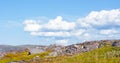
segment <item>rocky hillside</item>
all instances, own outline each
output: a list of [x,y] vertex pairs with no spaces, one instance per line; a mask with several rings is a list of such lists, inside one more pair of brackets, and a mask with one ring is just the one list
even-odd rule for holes
[[[56,44],[47,46],[34,45],[30,45],[14,46],[6,46],[4,45],[0,46],[1,50],[0,48],[1,51],[0,50],[1,54],[1,61],[4,60],[9,62],[14,61],[16,61],[20,63],[22,60],[22,63],[24,62],[27,63],[27,62],[30,63],[36,61],[38,63],[42,62],[40,61],[44,62],[45,61],[50,62],[48,61],[56,59],[54,58],[50,58],[53,57],[59,57],[72,56],[86,52],[88,52],[98,49],[105,47],[119,47],[120,45],[120,40],[102,40],[98,41],[87,41],[82,43],[76,44],[66,46],[54,45]],[[21,55],[21,57],[13,57],[18,55],[15,54]],[[10,59],[13,58],[13,59],[14,60],[10,60],[9,59],[10,56]],[[25,58],[22,58],[22,54],[23,56]],[[5,52],[4,55],[2,52]],[[14,58],[17,58],[17,60],[15,59]],[[7,54],[11,53],[10,54],[10,55]],[[7,55],[7,60],[6,58]],[[11,52],[12,50],[12,54]],[[2,62],[4,63],[4,61]],[[21,51],[23,52],[20,52]],[[45,59],[46,57],[46,60]]]
[[102,40],[98,41],[87,41],[83,43],[70,45],[65,47],[65,48],[64,52],[69,55],[73,55],[74,54],[83,52],[87,52],[91,50],[92,50],[103,47],[104,46],[120,46],[120,40]]

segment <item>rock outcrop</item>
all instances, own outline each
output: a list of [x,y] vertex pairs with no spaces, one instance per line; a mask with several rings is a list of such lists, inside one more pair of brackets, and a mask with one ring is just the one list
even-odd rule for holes
[[66,55],[73,55],[78,53],[85,52],[99,48],[103,47],[104,46],[120,46],[120,40],[102,40],[98,41],[87,41],[83,43],[70,45],[65,47],[64,52],[62,52]]
[[[32,47],[34,46],[30,47],[29,46],[29,50],[30,54],[35,54],[43,52],[50,51],[50,54],[49,52],[48,56],[45,57],[49,57],[53,56],[51,57],[66,55],[71,55],[78,54],[84,52],[86,52],[97,49],[98,48],[105,47],[103,46],[108,46],[119,47],[120,45],[120,40],[101,40],[99,41],[87,41],[83,43],[76,44],[65,46],[56,45],[54,44],[55,45],[43,46],[36,46]],[[40,58],[41,59],[39,56],[35,56],[35,57],[30,60],[31,61],[27,61],[13,62],[8,62],[11,63],[31,63],[29,62],[37,63],[41,62]]]

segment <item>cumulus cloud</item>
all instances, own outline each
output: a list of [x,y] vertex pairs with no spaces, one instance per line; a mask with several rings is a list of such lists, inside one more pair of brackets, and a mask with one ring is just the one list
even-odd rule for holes
[[[24,31],[26,31],[30,32],[31,35],[37,36],[54,37],[67,37],[79,38],[81,40],[88,40],[99,39],[103,39],[108,38],[108,36],[112,37],[112,38],[116,37],[119,38],[118,34],[119,36],[120,34],[119,35],[120,28],[119,30],[120,24],[120,9],[114,9],[112,10],[108,10],[94,11],[90,12],[87,16],[80,18],[76,19],[76,21],[72,21],[74,22],[64,20],[62,16],[58,16],[54,19],[50,19],[44,23],[39,23],[38,21],[34,20],[25,20],[24,22],[25,28],[24,26]],[[64,39],[64,40],[55,41],[58,43],[65,44],[69,41]],[[68,39],[70,38],[66,38]]]
[[100,34],[109,35],[113,34],[118,33],[118,31],[114,29],[108,29],[106,30],[102,30],[101,29]]
[[44,28],[48,29],[57,30],[71,30],[75,28],[75,23],[74,22],[70,22],[64,21],[62,17],[61,16],[57,16],[57,18],[55,19],[50,20],[47,24],[44,25]]
[[70,32],[64,32],[61,31],[57,32],[31,32],[31,35],[40,36],[55,36],[55,37],[59,36],[63,37],[67,37],[71,36]]
[[72,35],[76,36],[80,36],[86,31],[83,29],[79,29],[74,31],[73,30]]
[[92,27],[96,26],[100,26],[113,25],[120,25],[120,9],[115,9],[111,10],[106,10],[96,11],[92,11],[92,12],[88,14],[89,15],[83,18],[79,18],[78,21],[82,28],[83,27],[91,27],[92,25]]
[[82,36],[87,37],[91,36],[90,35],[89,33],[86,33]]
[[[75,22],[70,22],[63,20],[64,19],[60,16],[58,16],[54,19],[50,19],[47,23],[41,24],[37,21],[35,20],[25,20],[24,22],[25,28],[24,26],[24,31],[26,31],[30,32],[31,35],[38,36],[59,36],[66,37],[71,36],[71,32],[68,32],[68,31],[76,29],[75,28]],[[44,30],[50,30],[48,31],[42,31]]]
[[[78,28],[83,28],[88,30],[86,32],[93,36],[100,37],[102,38],[103,37],[107,39],[109,37],[110,37],[114,38],[116,35],[117,37],[120,32],[119,33],[120,28],[119,30],[120,24],[120,9],[111,9],[113,10],[108,10],[94,11],[91,12],[86,16],[82,18],[79,18],[77,21],[78,24],[76,25],[80,27]],[[84,37],[88,35],[89,36],[88,34],[83,34]],[[108,36],[103,36],[106,35]]]
[[25,20],[24,22],[25,28],[24,26],[24,31],[30,31],[28,32],[35,31],[39,31],[42,27],[37,21],[33,20]]
[[75,28],[75,23],[73,22],[64,21],[62,17],[60,16],[56,16],[58,17],[54,19],[50,19],[48,23],[42,24],[41,24],[35,20],[25,20],[24,23],[25,25],[24,30],[27,31],[38,31],[42,29],[55,30],[71,30]]

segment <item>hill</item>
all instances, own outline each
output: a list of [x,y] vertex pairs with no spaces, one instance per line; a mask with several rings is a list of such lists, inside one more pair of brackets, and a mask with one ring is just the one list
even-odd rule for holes
[[[120,63],[120,40],[102,40],[98,41],[87,41],[83,43],[75,44],[67,46],[52,45],[48,46],[37,46],[38,51],[40,49],[41,51],[41,49],[43,50],[44,48],[44,51],[35,53],[31,53],[30,50],[26,50],[12,53],[10,52],[6,54],[1,58],[0,63],[9,63],[7,62],[12,63],[12,62],[21,63]],[[34,47],[31,47],[36,49],[35,45]],[[32,54],[29,54],[30,53]]]

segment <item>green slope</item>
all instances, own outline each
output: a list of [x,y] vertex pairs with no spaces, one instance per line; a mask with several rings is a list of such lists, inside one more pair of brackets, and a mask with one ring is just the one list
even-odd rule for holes
[[56,62],[57,63],[120,63],[120,47],[114,47],[108,46],[106,47],[100,48],[98,49],[83,53],[75,55],[71,57],[69,57],[60,61]]
[[[49,52],[44,53],[31,55],[27,55],[27,53],[25,52],[20,53],[16,54],[9,54],[5,56],[5,57],[0,60],[0,63],[6,63],[12,61],[17,61],[26,60],[26,63],[120,63],[120,47],[104,46],[106,47],[98,48],[98,49],[87,52],[85,52],[71,56],[66,56],[52,57],[44,57],[49,54],[47,53]],[[39,58],[40,61],[28,61],[30,60],[36,56],[40,56],[40,60]]]

